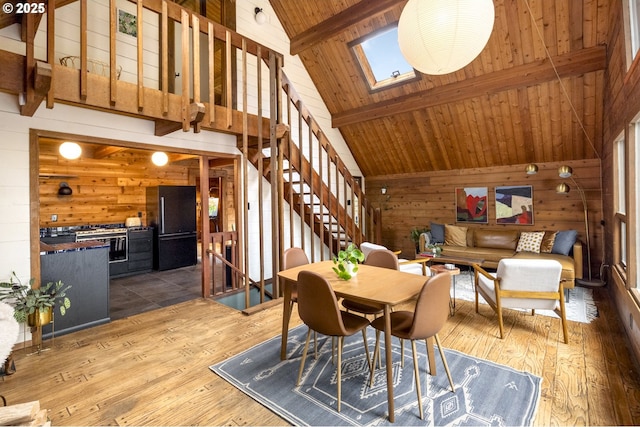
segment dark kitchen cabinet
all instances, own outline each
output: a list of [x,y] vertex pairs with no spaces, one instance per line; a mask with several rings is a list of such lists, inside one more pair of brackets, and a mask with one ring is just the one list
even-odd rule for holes
[[55,336],[61,335],[109,322],[109,260],[108,247],[96,247],[82,250],[75,249],[65,250],[48,253],[43,251],[40,256],[41,270],[41,283],[54,282],[60,280],[71,287],[66,293],[71,301],[71,306],[65,316],[61,316],[57,307],[55,311],[54,323],[43,327],[43,338],[47,339],[52,337],[55,328]]
[[137,230],[128,230],[128,269],[129,273],[142,273],[151,271],[153,267],[153,248],[154,242],[152,229],[141,229]]

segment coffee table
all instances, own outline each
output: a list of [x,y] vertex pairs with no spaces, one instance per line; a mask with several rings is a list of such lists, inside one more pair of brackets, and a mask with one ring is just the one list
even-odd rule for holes
[[[460,265],[471,267],[475,264],[481,265],[484,261],[484,259],[478,258],[472,258],[457,256],[448,256],[444,254],[441,254],[436,256],[421,256],[416,259],[415,262],[422,262],[429,266],[431,270],[440,272],[440,270],[452,273],[453,292],[452,302],[450,306],[450,310],[452,317],[455,313],[455,297],[456,275],[460,274],[460,270],[458,267],[456,274],[451,272],[455,270],[446,270],[443,264],[453,264],[457,266]],[[433,267],[437,267],[436,271]]]

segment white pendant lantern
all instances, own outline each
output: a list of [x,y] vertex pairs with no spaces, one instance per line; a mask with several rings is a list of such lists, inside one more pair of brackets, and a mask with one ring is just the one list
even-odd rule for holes
[[403,10],[398,25],[398,40],[400,49],[407,62],[417,70],[425,74],[438,75],[446,74],[459,70],[475,59],[485,47],[492,32],[495,16],[493,0],[409,0]]

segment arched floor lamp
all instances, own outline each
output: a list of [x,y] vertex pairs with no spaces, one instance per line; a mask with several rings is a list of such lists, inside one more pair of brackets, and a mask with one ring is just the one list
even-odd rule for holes
[[[599,279],[593,279],[591,271],[591,261],[590,238],[588,215],[588,208],[585,194],[582,188],[574,178],[572,168],[568,166],[561,166],[558,170],[558,174],[560,178],[570,178],[573,184],[577,190],[581,198],[583,206],[585,229],[587,260],[587,264],[588,280],[582,279],[577,279],[576,283],[581,286],[586,287],[600,287],[604,285],[603,281]],[[569,185],[563,182],[556,186],[556,194],[568,194],[571,188]],[[525,168],[526,174],[536,174],[538,170],[537,164],[530,164]]]

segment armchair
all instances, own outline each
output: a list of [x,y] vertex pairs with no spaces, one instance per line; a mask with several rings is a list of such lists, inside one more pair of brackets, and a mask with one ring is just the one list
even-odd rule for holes
[[563,330],[564,342],[568,345],[568,337],[563,285],[560,279],[562,267],[558,261],[550,260],[513,259],[504,259],[499,261],[497,271],[493,274],[486,271],[478,265],[474,263],[475,279],[475,308],[478,313],[478,295],[481,295],[497,314],[501,339],[504,338],[503,308],[530,309],[533,316],[536,309],[554,310],[560,316]]

